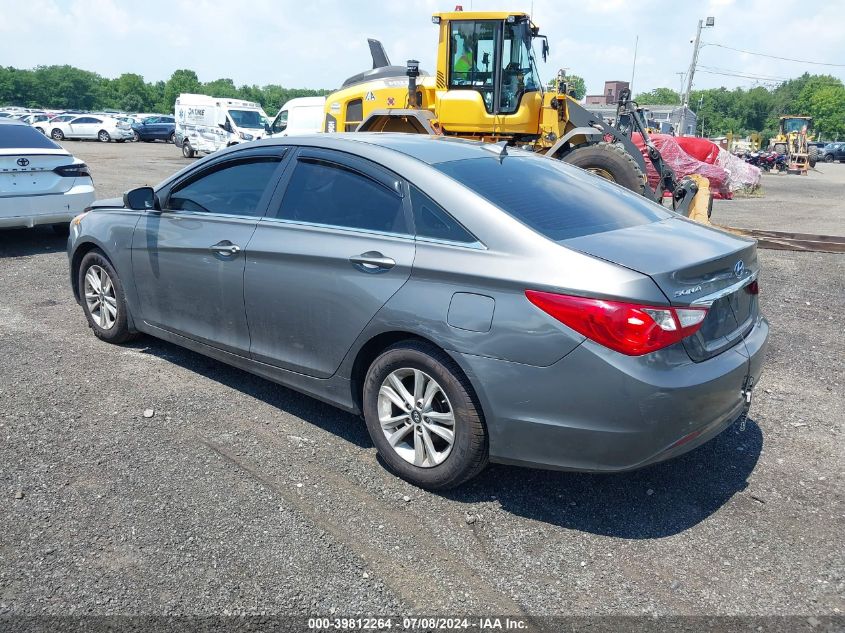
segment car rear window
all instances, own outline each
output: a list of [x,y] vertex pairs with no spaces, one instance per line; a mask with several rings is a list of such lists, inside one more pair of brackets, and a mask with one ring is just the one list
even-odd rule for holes
[[655,222],[668,218],[671,214],[645,198],[600,178],[556,160],[522,154],[503,157],[478,158],[436,163],[434,167],[471,189],[510,215],[546,237],[556,241]]
[[36,129],[26,125],[6,124],[0,125],[0,148],[5,149],[16,149],[20,148],[33,149],[61,149],[61,147]]

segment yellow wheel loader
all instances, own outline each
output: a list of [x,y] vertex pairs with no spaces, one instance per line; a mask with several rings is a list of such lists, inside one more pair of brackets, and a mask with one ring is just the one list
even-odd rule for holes
[[[416,60],[409,60],[406,66],[392,66],[380,42],[369,39],[373,68],[347,79],[340,89],[326,98],[324,132],[407,132],[451,136],[517,146],[568,162],[659,201],[665,188],[674,192],[676,209],[688,208],[697,187],[691,179],[676,183],[673,171],[666,166],[649,138],[641,117],[627,93],[620,101],[615,127],[578,104],[571,96],[561,71],[553,89],[546,89],[538,76],[533,44],[538,41],[544,61],[549,51],[548,42],[525,12],[456,12],[434,13],[432,20],[439,30],[437,65],[434,74],[422,72]],[[657,190],[651,190],[647,184],[645,159],[631,139],[632,132],[641,132],[646,141],[647,155],[661,177]]]
[[818,148],[808,146],[808,141],[813,140],[812,132],[813,118],[808,116],[787,115],[779,118],[779,133],[769,141],[769,150],[788,155],[788,172],[793,173],[806,174],[808,169],[814,167],[818,159]]

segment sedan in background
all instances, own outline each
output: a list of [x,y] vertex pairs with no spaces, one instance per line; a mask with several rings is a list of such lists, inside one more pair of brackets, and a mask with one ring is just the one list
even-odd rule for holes
[[95,198],[93,181],[85,163],[73,157],[70,153],[35,129],[21,122],[0,118],[0,228],[31,227],[38,225],[52,225],[57,232],[66,234],[70,220],[85,209]]
[[51,131],[50,123],[59,123],[68,122],[80,116],[79,114],[60,114],[44,121],[36,122],[33,126],[40,132],[46,135]]
[[830,163],[836,161],[845,162],[845,142],[834,142],[826,145],[820,153],[820,159]]
[[175,133],[175,119],[171,116],[152,116],[144,119],[143,121],[134,123],[132,127],[136,141],[140,141],[151,142],[155,140],[162,140],[169,143],[175,143],[176,138]]
[[49,126],[49,136],[57,141],[68,139],[87,139],[98,140],[102,142],[108,142],[113,140],[117,142],[123,142],[134,138],[134,134],[129,124],[110,117],[99,115],[80,115],[68,121],[58,122],[50,121]]
[[98,204],[73,222],[68,244],[72,289],[95,336],[119,344],[142,332],[181,345],[363,415],[375,446],[389,469],[417,485],[434,489],[456,486],[479,473],[489,461],[553,468],[608,472],[634,469],[679,455],[711,439],[747,413],[753,387],[760,379],[769,326],[759,312],[757,243],[692,222],[606,180],[562,162],[517,149],[425,135],[383,133],[287,137],[254,142],[216,152],[153,188],[143,187]]

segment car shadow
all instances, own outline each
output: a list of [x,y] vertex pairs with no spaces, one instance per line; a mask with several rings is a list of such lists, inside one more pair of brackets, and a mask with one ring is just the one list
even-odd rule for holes
[[[757,423],[749,418],[743,432],[737,422],[707,443],[680,457],[636,471],[616,474],[597,474],[551,471],[491,464],[480,476],[456,489],[439,493],[442,497],[460,503],[496,502],[506,512],[559,527],[626,539],[652,539],[670,536],[689,529],[707,518],[745,488],[763,447],[763,435]],[[362,448],[372,448],[373,444],[361,419],[290,389],[173,344],[146,336],[131,345],[138,351],[154,355],[267,403],[284,413],[291,414]]]
[[652,539],[670,536],[689,529],[713,514],[737,493],[747,488],[747,481],[759,458],[763,445],[763,435],[758,424],[749,417],[744,431],[736,423],[705,444],[677,458],[635,471],[615,474],[601,474],[546,471],[499,465],[494,465],[463,487],[447,492],[444,496],[459,502],[495,501],[507,512],[560,527],[601,535],[630,539]]
[[0,258],[8,258],[21,257],[65,251],[67,244],[67,237],[56,234],[50,227],[40,226],[35,228],[11,229],[0,229]]

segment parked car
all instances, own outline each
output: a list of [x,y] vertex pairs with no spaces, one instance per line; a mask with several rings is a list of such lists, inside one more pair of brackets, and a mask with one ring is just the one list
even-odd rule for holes
[[173,175],[154,190],[145,186],[96,204],[91,212],[74,220],[68,246],[73,290],[96,337],[118,344],[141,332],[174,342],[363,415],[374,443],[390,470],[427,489],[455,486],[480,472],[488,461],[591,471],[618,471],[636,468],[683,454],[715,436],[747,412],[752,386],[759,380],[769,327],[759,311],[757,243],[691,222],[614,184],[565,163],[511,148],[429,136],[385,133],[274,138],[222,150]]
[[103,116],[84,115],[73,118],[69,121],[57,122],[50,122],[50,137],[58,141],[65,139],[96,139],[106,143],[110,141],[123,142],[133,138],[133,132],[130,125],[110,117]]
[[37,130],[45,134],[51,131],[50,123],[57,123],[68,122],[81,116],[77,114],[61,114],[53,117],[46,121],[42,121],[38,122],[33,125]]
[[845,142],[836,142],[825,145],[825,146],[821,153],[821,159],[828,163],[837,161],[845,162]]
[[151,142],[155,140],[162,140],[171,143],[175,143],[175,119],[171,116],[152,116],[145,119],[132,125],[134,136],[136,141],[142,141]]
[[31,227],[38,225],[52,225],[57,232],[66,234],[70,220],[85,209],[95,198],[93,182],[86,164],[35,129],[22,122],[2,118],[0,122],[0,228]]

